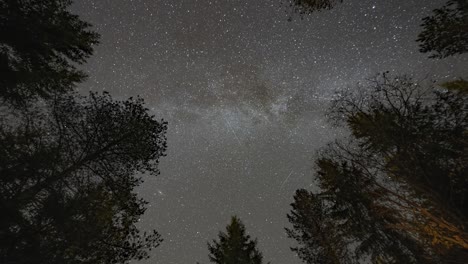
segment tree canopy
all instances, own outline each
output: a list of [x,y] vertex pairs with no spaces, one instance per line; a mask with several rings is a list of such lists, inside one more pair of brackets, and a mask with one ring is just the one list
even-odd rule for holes
[[315,194],[304,191],[297,191],[289,219],[293,226],[288,235],[298,241],[300,247],[293,250],[304,253],[300,257],[308,264],[311,258],[324,257],[332,262],[334,255],[342,255],[346,250],[354,249],[339,259],[345,264],[348,257],[356,263],[369,256],[374,263],[449,263],[467,258],[468,234],[464,231],[467,220],[466,201],[468,183],[467,174],[467,140],[468,123],[466,94],[459,86],[465,82],[448,83],[444,85],[458,87],[450,90],[422,86],[406,76],[389,77],[386,73],[369,81],[368,85],[339,94],[332,106],[330,116],[334,124],[343,124],[349,128],[351,135],[347,141],[338,141],[322,151],[316,162],[316,174],[320,184],[321,192]]
[[93,45],[98,42],[98,35],[90,29],[91,25],[68,11],[71,1],[67,0],[40,1],[0,0],[0,99],[2,113],[0,117],[0,207],[2,214],[0,221],[0,263],[103,263],[123,263],[149,257],[148,251],[159,245],[162,240],[157,231],[141,232],[136,225],[146,209],[147,202],[137,196],[135,188],[143,182],[142,175],[159,175],[158,160],[165,155],[167,123],[150,115],[141,98],[116,101],[107,93],[81,96],[73,92],[74,85],[84,80],[85,74],[76,68],[77,64],[83,63],[93,53]]
[[222,232],[218,233],[219,241],[213,240],[213,242],[208,244],[210,262],[220,264],[261,264],[263,257],[261,252],[257,248],[257,240],[252,240],[249,235],[246,234],[246,230],[244,225],[238,217],[233,216],[230,223],[226,228],[226,233]]
[[36,97],[49,98],[55,93],[60,92],[71,91],[75,84],[83,81],[86,76],[83,71],[76,68],[76,64],[82,64],[93,52],[93,45],[98,43],[98,34],[91,30],[91,25],[68,11],[72,0],[29,0],[25,1],[19,0],[0,0],[0,72],[2,73],[0,81],[0,97],[4,100],[16,104],[23,104]]
[[294,227],[285,229],[289,237],[295,239],[300,246],[291,248],[305,263],[312,264],[316,263],[331,264],[344,263],[350,260],[349,253],[346,247],[345,239],[342,238],[345,236],[338,228],[338,224],[330,220],[329,215],[330,211],[322,199],[315,194],[302,189],[296,191],[294,201],[291,205],[293,209],[288,216],[288,220]]
[[133,189],[143,181],[136,176],[136,172],[148,172],[153,175],[158,175],[157,162],[164,154],[166,147],[165,139],[166,123],[154,120],[143,106],[141,99],[120,102],[112,100],[108,93],[101,96],[93,94],[88,98],[71,95],[53,100],[45,110],[28,110],[28,116],[12,126],[4,122],[0,127],[0,141],[3,147],[0,151],[0,180],[1,210],[5,213],[0,222],[0,255],[6,263],[29,263],[33,260],[50,263],[123,263],[130,259],[139,259],[147,256],[146,250],[157,246],[161,240],[158,233],[140,234],[135,225],[145,210],[146,202],[136,196]]

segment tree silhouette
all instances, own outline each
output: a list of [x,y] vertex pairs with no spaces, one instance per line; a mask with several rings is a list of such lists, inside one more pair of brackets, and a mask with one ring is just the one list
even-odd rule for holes
[[140,98],[120,102],[114,100],[107,94],[100,96],[92,93],[89,98],[72,95],[57,98],[44,108],[25,110],[26,114],[16,117],[16,122],[5,122],[0,127],[0,141],[2,145],[0,152],[0,209],[3,213],[0,223],[0,259],[2,263],[125,263],[131,259],[147,258],[147,251],[161,243],[160,236],[154,231],[150,234],[141,234],[135,225],[145,210],[146,201],[138,198],[134,190],[143,180],[135,174],[147,172],[151,175],[158,175],[157,165],[166,148],[165,138],[166,124],[149,115]]
[[431,263],[429,258],[425,258],[426,251],[409,235],[388,228],[386,227],[396,222],[393,211],[378,211],[380,204],[376,202],[380,198],[377,190],[370,180],[363,176],[359,169],[345,163],[338,163],[335,156],[333,160],[326,156],[322,156],[317,162],[318,171],[317,171],[323,192],[318,194],[309,193],[304,190],[298,190],[294,198],[293,209],[288,218],[293,225],[293,229],[287,229],[290,237],[295,239],[301,247],[293,249],[305,263],[360,263],[368,259],[375,263]]
[[98,42],[98,35],[89,30],[90,25],[69,12],[70,0],[27,0],[0,0],[0,106],[2,110],[0,117],[0,194],[0,263],[80,263],[123,263],[148,257],[148,252],[162,241],[157,231],[142,232],[135,226],[146,209],[146,202],[137,196],[135,188],[142,183],[142,174],[157,175],[159,158],[165,155],[167,123],[154,118],[145,107],[141,98],[116,101],[107,93],[100,95],[92,93],[87,97],[76,95],[72,90],[75,84],[84,80],[85,74],[76,68],[76,64],[83,63],[93,52],[92,46]]
[[230,223],[226,229],[227,233],[219,232],[219,241],[213,240],[213,242],[208,244],[209,253],[209,258],[211,262],[219,264],[261,264],[263,257],[261,253],[257,248],[257,240],[251,240],[249,235],[246,234],[245,227],[239,218],[235,216],[233,216]]
[[335,101],[332,114],[336,121],[343,121],[351,130],[354,137],[359,140],[359,144],[369,152],[379,156],[385,160],[385,167],[383,172],[396,179],[400,179],[439,203],[441,208],[449,209],[455,217],[468,218],[466,191],[468,187],[466,155],[467,147],[466,135],[468,124],[466,95],[460,90],[435,89],[431,87],[426,89],[405,76],[389,78],[386,73],[371,82],[372,92],[347,94]]
[[0,98],[16,105],[23,104],[36,97],[49,98],[56,92],[72,91],[74,84],[82,81],[86,76],[83,72],[77,69],[75,65],[83,63],[93,53],[93,45],[98,43],[98,34],[90,30],[91,25],[81,20],[75,15],[70,13],[68,9],[72,2],[71,0],[30,0],[26,1],[18,0],[0,0],[0,70],[1,74],[0,83]]
[[430,58],[443,58],[468,52],[468,1],[464,0],[450,0],[442,7],[434,10],[432,15],[424,18],[422,26],[423,30],[419,35],[417,41],[420,42],[420,51],[424,53],[431,53]]
[[291,205],[293,209],[288,216],[289,221],[293,226],[293,228],[285,228],[289,237],[294,239],[299,243],[299,247],[295,247],[291,248],[304,262],[309,264],[320,263],[327,264],[350,263],[345,241],[345,235],[341,234],[336,223],[330,220],[330,210],[325,204],[321,198],[303,189],[295,191],[294,201]]
[[337,125],[346,125],[352,134],[347,142],[335,142],[321,152],[316,162],[318,180],[322,191],[316,195],[302,191],[296,194],[292,214],[289,218],[294,227],[294,232],[289,235],[298,241],[304,254],[301,258],[308,262],[309,257],[326,256],[332,261],[329,252],[340,252],[346,243],[346,249],[353,249],[352,260],[359,262],[364,257],[370,257],[373,262],[394,263],[450,263],[466,259],[468,246],[468,235],[465,231],[467,218],[466,204],[467,186],[467,137],[468,125],[466,91],[466,81],[460,80],[444,84],[448,89],[421,86],[407,76],[390,77],[386,73],[368,81],[368,85],[340,94],[332,104],[330,119]]

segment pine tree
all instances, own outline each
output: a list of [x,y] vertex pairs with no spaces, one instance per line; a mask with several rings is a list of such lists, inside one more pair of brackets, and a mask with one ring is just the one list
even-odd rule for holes
[[294,198],[294,203],[290,204],[293,208],[288,216],[288,220],[294,227],[286,229],[288,237],[295,239],[299,246],[291,248],[292,251],[297,253],[298,257],[304,261],[304,263],[313,264],[317,263],[330,264],[351,263],[346,247],[345,238],[338,226],[330,216],[331,209],[325,204],[325,200],[320,196],[302,189],[296,191]]
[[47,99],[58,93],[71,91],[77,83],[83,81],[86,76],[84,72],[76,68],[76,64],[82,64],[93,52],[93,45],[97,44],[99,35],[91,29],[91,25],[69,11],[72,0],[0,0],[0,97],[4,100],[17,106],[22,105],[34,99],[39,98]]
[[237,216],[233,216],[230,223],[226,229],[227,233],[219,232],[219,241],[213,240],[213,243],[208,243],[209,254],[209,258],[211,262],[219,264],[261,264],[263,257],[261,252],[257,248],[257,240],[252,240],[249,235],[246,234],[245,226]]

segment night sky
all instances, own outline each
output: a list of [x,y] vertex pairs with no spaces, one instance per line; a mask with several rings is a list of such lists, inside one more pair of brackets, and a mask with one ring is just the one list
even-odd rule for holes
[[279,0],[79,0],[74,4],[73,11],[94,25],[95,30],[101,34],[101,42],[94,55],[84,67],[91,77],[78,88],[83,92],[108,90],[117,100],[140,95],[158,119],[162,118],[169,122],[167,156],[160,161],[161,176],[148,178],[137,192],[149,202],[149,208],[140,222],[141,229],[157,229],[166,241],[152,253],[152,258],[145,262],[165,264],[208,263],[206,242],[217,237],[218,232],[225,229],[231,215],[236,214],[243,220],[250,235],[257,238],[265,260],[274,264],[301,263],[288,248],[295,243],[286,237],[284,227],[289,226],[286,217],[296,188],[314,189],[313,162],[316,150],[345,133],[331,127],[326,121],[325,110],[335,91],[348,88],[382,71],[411,74],[420,79],[449,80],[462,75],[468,67],[468,56],[439,60],[427,59],[427,54],[419,54],[416,40],[422,18],[446,1],[410,0],[349,0],[330,11],[315,13],[302,19],[295,15],[290,23],[291,10]]

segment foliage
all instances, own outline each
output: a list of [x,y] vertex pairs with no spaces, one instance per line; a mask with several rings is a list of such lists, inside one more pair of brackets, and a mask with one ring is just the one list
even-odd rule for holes
[[257,240],[253,240],[246,233],[245,227],[239,218],[233,216],[230,223],[226,229],[227,233],[219,232],[219,242],[214,239],[212,243],[208,243],[209,254],[209,258],[212,263],[225,264],[261,264],[263,257],[261,253],[257,248]]
[[344,121],[351,130],[354,137],[359,140],[359,146],[382,160],[379,168],[389,176],[410,185],[420,193],[439,203],[442,208],[450,208],[453,214],[464,218],[468,216],[466,194],[468,183],[466,176],[468,171],[467,160],[467,148],[466,133],[468,125],[468,118],[465,109],[468,107],[466,97],[463,93],[455,91],[439,90],[428,91],[405,76],[389,78],[386,73],[371,81],[372,89],[369,93],[357,93],[345,95],[335,101],[332,115],[336,121]]
[[442,7],[434,10],[432,15],[424,18],[422,26],[424,30],[420,33],[417,41],[420,42],[420,51],[424,53],[431,53],[430,58],[443,58],[468,52],[468,0],[450,0]]
[[37,97],[50,98],[56,92],[70,91],[76,83],[83,81],[86,75],[76,68],[76,64],[82,64],[93,52],[92,46],[98,42],[98,34],[90,30],[91,25],[79,19],[77,15],[71,14],[68,10],[72,0],[0,0],[0,70],[1,74],[0,85],[0,98],[16,105],[21,105]]
[[[387,202],[405,211],[396,227],[413,233],[428,244],[433,244],[437,251],[455,248],[468,248],[468,235],[463,231],[468,215],[467,206],[468,176],[468,143],[466,139],[468,123],[466,93],[456,90],[425,89],[407,77],[390,78],[384,74],[372,81],[371,93],[363,94],[345,95],[336,101],[333,112],[336,121],[340,119],[346,123],[358,141],[358,147],[368,153],[366,157],[371,164],[363,165],[367,169],[391,179],[392,181],[406,186],[409,198],[405,198],[402,194],[387,193]],[[415,203],[424,200],[423,204]]]
[[134,190],[142,181],[141,172],[156,176],[159,172],[157,166],[166,149],[165,132],[168,124],[149,115],[140,98],[123,101],[114,101],[107,92],[102,95],[91,93],[89,97],[83,97],[71,92],[75,84],[84,80],[85,74],[76,68],[93,53],[93,45],[98,43],[98,35],[90,29],[91,25],[68,11],[72,0],[0,0],[0,93],[2,113],[0,117],[0,207],[2,214],[0,221],[0,263],[127,263],[131,260],[147,258],[149,250],[159,245],[162,240],[156,231],[142,233],[135,226],[146,209],[146,202],[137,196]]
[[[24,245],[28,248],[14,248],[2,247],[3,256],[21,264],[21,256],[38,259],[45,258],[52,264],[54,259],[46,254],[51,254],[64,259],[82,259],[82,263],[99,263],[98,258],[115,258],[114,254],[129,255],[136,257],[144,256],[140,248],[151,246],[140,242],[130,246],[126,240],[139,240],[134,224],[144,211],[145,202],[136,198],[132,192],[133,188],[140,183],[140,179],[134,177],[134,172],[147,170],[157,175],[156,162],[163,153],[165,148],[164,138],[165,124],[154,121],[142,106],[140,100],[121,102],[114,102],[108,95],[98,96],[93,94],[89,99],[79,103],[71,96],[55,100],[51,113],[28,113],[27,117],[14,127],[3,124],[0,141],[4,143],[0,156],[2,163],[0,167],[1,175],[7,176],[1,178],[2,209],[11,217],[2,218],[2,230],[9,230],[3,234],[10,239],[0,239],[16,245]],[[147,238],[158,242],[158,235],[156,234]],[[37,248],[30,248],[35,244],[28,241],[37,241]],[[127,248],[119,253],[118,247]]]
[[[331,158],[324,155],[321,159],[317,160],[318,174],[323,192],[318,194],[308,193],[302,190],[298,191],[296,194],[292,212],[303,217],[289,219],[293,226],[296,233],[302,236],[290,236],[302,245],[303,254],[298,255],[306,263],[360,263],[368,259],[375,263],[431,263],[430,257],[425,257],[431,252],[426,252],[412,237],[401,232],[386,227],[397,221],[394,216],[391,208],[380,207],[381,195],[371,179],[365,177],[356,164],[350,164],[338,157]],[[307,214],[311,208],[322,207],[322,214]],[[323,227],[318,229],[312,226],[316,223]],[[298,199],[299,195],[305,196],[306,198]]]
[[323,263],[325,264],[350,263],[350,258],[346,249],[346,243],[345,239],[346,235],[339,230],[339,224],[330,220],[330,216],[331,210],[321,197],[305,190],[301,189],[296,191],[294,201],[291,205],[293,209],[288,216],[289,221],[293,226],[293,228],[285,228],[289,237],[295,239],[300,246],[291,248],[305,263]]
[[135,225],[145,210],[146,201],[138,198],[133,189],[143,181],[134,174],[142,171],[154,175],[158,174],[157,164],[166,149],[165,132],[167,123],[157,121],[148,114],[141,99],[132,99],[120,102],[114,100],[107,94],[102,95],[92,94],[88,98],[75,95],[59,97],[43,107],[31,108],[16,116],[14,122],[6,119],[0,127],[0,176],[1,209],[4,213],[0,223],[0,258],[2,263],[126,263],[132,259],[140,259],[148,256],[147,251],[162,242],[157,232],[141,234]]
[[[390,78],[386,72],[369,81],[368,85],[341,93],[333,103],[330,115],[331,121],[338,125],[344,124],[351,130],[351,137],[347,143],[336,142],[324,150],[316,161],[318,178],[322,191],[317,194],[308,193],[309,199],[295,197],[292,213],[303,217],[288,217],[296,230],[294,237],[308,254],[300,258],[309,263],[307,257],[323,253],[325,248],[331,248],[336,252],[343,252],[343,246],[355,253],[338,258],[344,263],[348,263],[346,256],[357,262],[368,256],[375,263],[449,263],[466,259],[468,246],[468,234],[464,231],[468,215],[466,201],[468,182],[467,129],[468,125],[466,93],[459,89],[427,89],[405,76]],[[457,81],[445,85],[458,87],[461,82]],[[310,226],[319,221],[321,228]],[[332,239],[332,243],[325,241],[323,237]],[[307,214],[314,210],[316,214]]]

